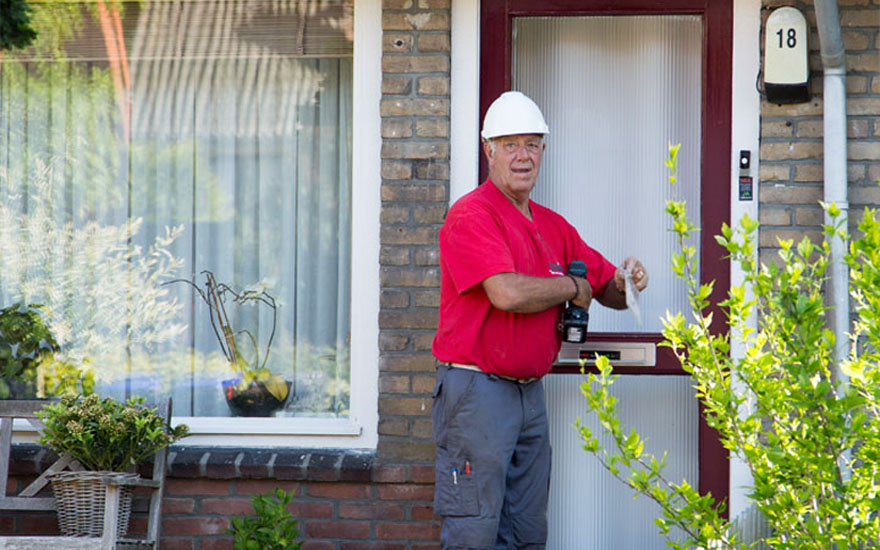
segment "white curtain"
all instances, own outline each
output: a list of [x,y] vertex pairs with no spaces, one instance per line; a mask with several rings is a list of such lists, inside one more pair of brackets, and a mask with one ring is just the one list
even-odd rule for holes
[[[323,10],[309,3],[244,1],[234,2],[127,3],[117,26],[103,25],[90,8],[83,8],[84,35],[66,42],[65,55],[29,54],[20,62],[5,60],[0,73],[0,166],[6,173],[0,192],[21,221],[27,223],[35,178],[22,177],[43,162],[53,168],[47,194],[52,219],[74,231],[88,226],[127,228],[136,222],[137,232],[120,240],[129,253],[120,272],[127,275],[143,267],[143,288],[132,286],[131,276],[117,278],[122,309],[110,312],[99,303],[94,308],[98,331],[108,332],[109,320],[122,325],[112,340],[113,353],[82,345],[78,355],[97,371],[102,394],[173,395],[177,414],[201,416],[228,415],[219,382],[233,375],[221,359],[206,307],[186,284],[161,284],[175,277],[204,282],[204,269],[237,290],[261,282],[280,306],[268,367],[292,382],[295,392],[283,415],[345,415],[348,407],[350,256],[352,62],[344,24],[334,34],[331,23],[341,21],[342,2]],[[29,253],[47,256],[21,273],[21,260],[0,247],[0,306],[19,300],[49,302],[59,316],[82,309],[79,303],[109,290],[96,287],[103,279],[86,275],[70,282],[72,296],[59,296],[49,274],[77,258],[82,251],[59,245],[46,250],[46,243],[23,243]],[[234,327],[252,331],[263,354],[273,325],[269,309],[229,306]],[[136,294],[148,294],[153,301],[142,308],[167,332],[142,345],[131,337],[131,304]],[[336,38],[332,55],[320,50],[320,32]],[[28,281],[45,281],[39,293],[21,294]],[[125,47],[125,55],[111,55],[113,39]],[[168,228],[179,228],[175,239],[165,238]],[[81,319],[79,329],[97,326]],[[316,54],[301,49],[314,42]]]

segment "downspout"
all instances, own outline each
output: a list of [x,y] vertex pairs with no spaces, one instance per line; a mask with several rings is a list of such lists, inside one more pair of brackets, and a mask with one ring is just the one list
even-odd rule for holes
[[[826,204],[834,203],[841,211],[839,219],[844,220],[843,231],[847,231],[846,221],[848,217],[847,152],[846,90],[845,85],[846,73],[844,45],[841,36],[837,0],[814,0],[823,69],[823,98],[824,200]],[[831,244],[831,258],[829,287],[827,295],[831,309],[831,328],[835,335],[835,351],[834,358],[838,380],[845,385],[849,379],[839,366],[847,356],[849,345],[849,327],[850,319],[848,286],[849,282],[848,271],[844,257],[846,252],[844,241],[835,237]],[[833,223],[826,212],[825,219],[826,225]]]

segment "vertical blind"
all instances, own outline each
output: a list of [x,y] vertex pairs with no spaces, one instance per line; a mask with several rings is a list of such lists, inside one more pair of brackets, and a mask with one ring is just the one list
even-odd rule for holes
[[[668,548],[653,519],[660,516],[659,506],[644,497],[633,499],[633,492],[599,465],[599,460],[582,449],[583,443],[573,425],[577,417],[595,434],[602,434],[602,429],[595,415],[590,415],[579,387],[582,378],[574,375],[554,375],[545,378],[553,462],[548,510],[549,532],[547,550],[663,550]],[[619,378],[612,387],[612,393],[618,400],[617,407],[623,433],[634,429],[644,438],[645,452],[660,458],[667,451],[666,478],[676,483],[686,479],[695,488],[698,483],[698,430],[699,416],[696,398],[689,378],[681,376],[629,376]],[[598,438],[605,448],[613,449],[613,441],[603,435]],[[671,534],[673,541],[682,535],[674,530]]]
[[[549,17],[515,19],[514,87],[532,97],[544,111],[550,130],[540,176],[533,199],[561,213],[579,230],[584,240],[617,264],[630,255],[640,258],[651,273],[650,289],[641,296],[642,326],[628,313],[595,308],[591,312],[591,332],[660,332],[660,317],[666,310],[677,311],[686,307],[686,290],[669,270],[671,254],[678,248],[664,207],[666,199],[687,200],[692,221],[700,226],[701,22],[698,16],[604,16],[600,17]],[[667,181],[667,143],[681,143],[678,184],[673,188]]]

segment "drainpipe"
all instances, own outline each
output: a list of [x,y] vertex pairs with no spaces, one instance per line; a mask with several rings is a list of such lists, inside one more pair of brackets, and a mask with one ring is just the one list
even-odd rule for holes
[[[829,204],[834,202],[841,212],[840,219],[847,220],[849,211],[847,181],[847,132],[845,79],[846,75],[845,54],[840,27],[837,0],[814,0],[823,68],[824,178],[824,201]],[[848,354],[850,314],[849,310],[848,269],[844,261],[845,245],[840,239],[834,238],[831,247],[831,269],[828,294],[831,311],[831,327],[835,334],[835,352],[834,357],[839,382],[846,384],[848,378],[839,366]],[[826,213],[825,223],[830,225],[831,221]],[[842,230],[847,229],[845,222]]]

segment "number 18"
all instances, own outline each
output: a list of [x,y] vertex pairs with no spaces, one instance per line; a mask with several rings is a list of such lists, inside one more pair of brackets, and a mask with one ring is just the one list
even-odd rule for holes
[[785,44],[789,48],[794,48],[797,43],[797,33],[795,28],[789,28],[785,34],[781,28],[777,32],[779,39],[779,48],[783,48]]

